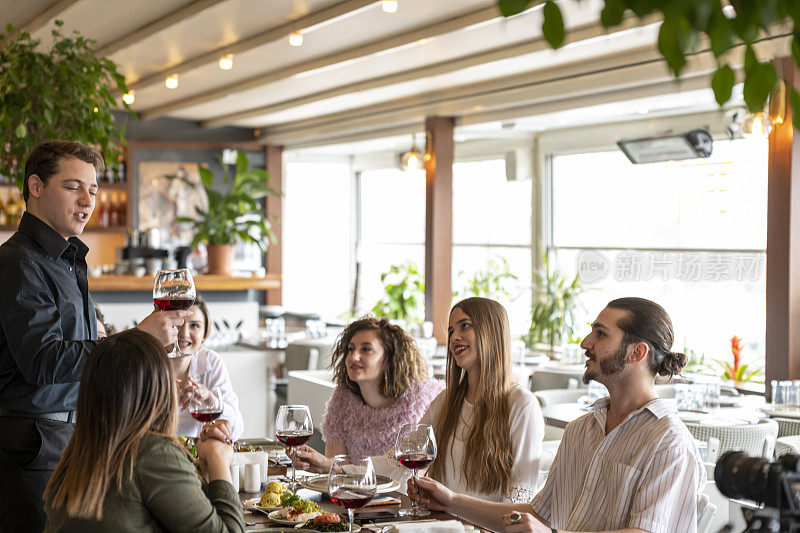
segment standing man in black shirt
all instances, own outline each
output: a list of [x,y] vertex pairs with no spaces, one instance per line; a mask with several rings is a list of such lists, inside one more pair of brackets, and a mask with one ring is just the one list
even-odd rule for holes
[[[42,499],[43,490],[73,433],[79,381],[86,356],[97,343],[97,329],[94,308],[88,291],[86,255],[89,248],[78,239],[93,211],[98,187],[96,176],[103,168],[102,158],[93,148],[77,142],[51,141],[35,147],[26,163],[23,195],[27,208],[16,233],[0,247],[0,532],[41,531],[45,523]],[[173,344],[187,311],[155,312],[141,321],[138,327],[154,336],[165,346]]]

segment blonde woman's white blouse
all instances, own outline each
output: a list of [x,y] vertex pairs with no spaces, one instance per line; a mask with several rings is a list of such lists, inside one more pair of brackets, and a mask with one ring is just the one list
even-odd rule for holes
[[[462,463],[465,453],[465,441],[474,421],[474,406],[465,400],[462,407],[461,417],[444,466],[444,476],[439,481],[453,491],[490,501],[513,503],[529,502],[535,494],[544,432],[544,421],[538,401],[531,392],[515,386],[510,393],[510,411],[509,424],[513,462],[508,491],[504,494],[497,492],[489,494],[467,489],[466,479],[462,470]],[[446,391],[443,391],[432,403],[420,422],[431,424],[436,428],[436,421],[444,409]],[[482,461],[483,457],[471,457],[471,461]],[[445,451],[440,448],[438,453],[442,455]]]

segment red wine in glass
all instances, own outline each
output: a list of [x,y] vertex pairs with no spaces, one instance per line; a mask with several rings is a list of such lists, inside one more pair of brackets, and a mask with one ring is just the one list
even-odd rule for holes
[[301,445],[308,441],[311,436],[312,436],[312,432],[304,432],[284,432],[276,433],[276,437],[280,442],[289,447],[293,447]]
[[431,464],[435,457],[421,454],[407,454],[397,456],[397,460],[405,467],[412,470],[416,470],[425,468]]
[[161,311],[187,310],[187,309],[191,308],[195,301],[194,298],[154,298],[154,304],[157,309]]
[[370,491],[362,491],[355,489],[340,489],[330,495],[331,501],[335,504],[347,509],[356,509],[365,506],[374,496],[374,490]]
[[190,414],[193,418],[203,423],[211,422],[216,419],[222,414],[222,410],[199,410],[197,411],[191,411]]

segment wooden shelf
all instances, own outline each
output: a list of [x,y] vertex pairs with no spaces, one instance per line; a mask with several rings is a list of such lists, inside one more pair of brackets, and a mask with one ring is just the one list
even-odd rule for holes
[[[217,275],[198,275],[193,278],[198,291],[232,291],[253,289],[258,290],[270,290],[280,288],[281,284],[280,277],[276,275],[268,275],[264,277],[233,277]],[[154,282],[153,276],[147,276],[139,277],[131,275],[118,276],[114,275],[106,275],[98,277],[88,277],[90,291],[97,292],[152,291]]]

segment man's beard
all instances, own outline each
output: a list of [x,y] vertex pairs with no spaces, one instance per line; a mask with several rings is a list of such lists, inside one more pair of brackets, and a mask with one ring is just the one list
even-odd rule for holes
[[[627,346],[621,341],[618,349],[612,356],[599,362],[601,372],[603,376],[609,376],[621,373],[626,365],[626,352]],[[598,373],[587,368],[583,376],[582,380],[587,386],[589,382],[593,380],[597,381]],[[597,362],[596,357],[592,354],[595,362]],[[588,350],[586,355],[589,355]]]

